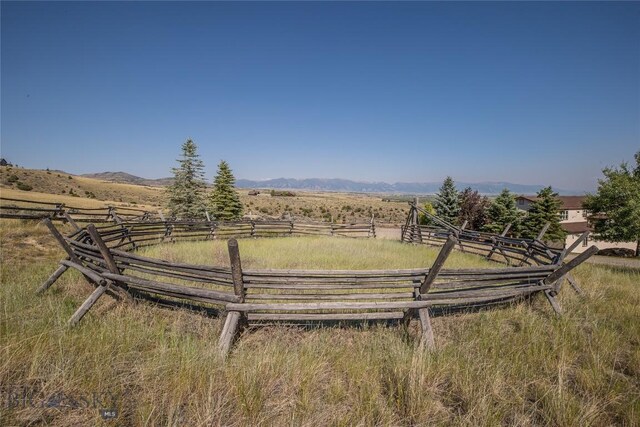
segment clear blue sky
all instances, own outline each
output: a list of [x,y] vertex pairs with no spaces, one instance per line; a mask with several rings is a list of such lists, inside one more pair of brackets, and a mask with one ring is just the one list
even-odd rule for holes
[[640,147],[640,3],[414,3],[272,3],[185,3],[151,2],[1,3],[1,154],[24,167],[61,169],[74,173],[122,170],[149,178],[169,176],[182,142],[190,136],[199,146],[210,179],[220,158],[229,161],[237,178],[258,179],[282,177],[335,177],[371,181],[438,181],[449,174],[459,181],[503,181],[550,185],[571,189],[593,189],[602,167],[630,159]]

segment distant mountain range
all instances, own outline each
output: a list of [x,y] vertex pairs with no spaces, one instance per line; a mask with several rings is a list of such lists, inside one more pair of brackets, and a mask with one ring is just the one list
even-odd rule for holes
[[[343,179],[329,179],[311,178],[307,179],[279,178],[267,180],[253,180],[239,179],[235,182],[238,188],[261,189],[280,189],[339,192],[374,193],[409,194],[435,194],[441,186],[442,182],[406,183],[400,182],[392,184],[381,182],[362,182]],[[456,185],[459,190],[469,187],[483,194],[492,195],[499,194],[505,187],[516,194],[533,194],[542,189],[544,185],[517,184],[506,182],[487,182],[473,183],[457,182]],[[87,174],[81,176],[109,181],[150,186],[167,186],[172,182],[172,178],[146,179],[123,172],[105,172],[101,173]],[[585,192],[563,189],[554,189],[562,195],[581,195]]]
[[[391,184],[384,182],[362,182],[343,179],[321,179],[317,178],[303,179],[280,178],[275,179],[256,181],[252,180],[238,179],[236,183],[238,188],[272,189],[281,189],[346,192],[373,193],[418,194],[435,194],[443,183],[439,182],[426,182],[422,183],[400,182]],[[456,187],[460,190],[470,187],[483,194],[491,195],[500,193],[504,188],[508,188],[511,192],[522,194],[534,194],[545,186],[541,185],[517,184],[505,182],[484,182],[476,183],[456,182]],[[560,189],[554,189],[563,195],[574,195],[583,194],[583,191],[579,191]]]

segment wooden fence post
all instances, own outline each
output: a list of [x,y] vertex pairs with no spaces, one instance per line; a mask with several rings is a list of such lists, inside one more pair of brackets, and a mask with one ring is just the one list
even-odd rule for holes
[[244,302],[245,291],[244,287],[243,278],[240,255],[239,250],[238,243],[236,239],[233,238],[228,240],[228,249],[230,261],[232,278],[233,282],[234,289],[234,293],[240,298],[240,302]]
[[[92,240],[97,247],[101,254],[110,273],[120,275],[121,272],[116,263],[108,248],[95,227],[94,224],[90,224],[86,227]],[[129,301],[133,301],[133,298],[129,292],[127,286],[121,283],[123,293]]]
[[[43,221],[53,236],[62,248],[67,254],[70,260],[78,265],[82,265],[82,261],[78,258],[62,235],[53,224],[50,219],[46,218]],[[61,266],[37,289],[36,293],[40,294],[47,290],[69,267]],[[95,283],[85,275],[82,275],[90,285],[95,285]]]
[[[435,280],[456,243],[456,239],[450,235],[442,248],[420,287],[420,295],[428,293],[431,286]],[[431,325],[428,308],[418,309],[422,333],[420,345],[424,348],[431,349],[435,347],[434,335]]]
[[371,237],[376,238],[375,222],[374,218],[374,214],[372,213],[370,224],[370,228],[369,235]]
[[[580,245],[583,241],[587,239],[590,233],[589,231],[585,231],[584,233],[580,235],[576,241],[572,243],[569,247],[565,247],[556,260],[556,264],[561,264],[564,260],[564,258]],[[553,293],[557,295],[559,292],[562,284],[566,278],[576,293],[582,295],[583,293],[581,289],[570,274],[568,273],[556,281],[553,288]]]
[[542,239],[549,228],[551,224],[550,222],[547,222],[540,231],[535,240],[540,241],[542,241]]
[[416,239],[418,243],[423,243],[423,240],[419,222],[419,214],[417,209],[419,202],[419,198],[415,196],[414,201],[414,206],[412,210],[412,224],[413,240],[415,243]]
[[420,294],[426,294],[435,280],[441,269],[456,243],[455,237],[449,236],[447,240],[441,249],[435,261],[425,278],[420,287]]
[[[238,244],[237,240],[233,238],[228,240],[228,248],[230,260],[232,277],[234,288],[234,292],[239,299],[240,303],[244,302],[245,292],[242,274],[242,270]],[[218,346],[221,355],[225,357],[228,353],[244,316],[238,311],[229,311],[226,317],[219,341]]]
[[61,265],[54,272],[36,291],[36,294],[40,294],[47,290],[68,268],[67,266]]
[[72,227],[77,231],[81,229],[81,228],[72,218],[66,210],[65,210],[63,214],[63,216]]
[[[541,282],[545,285],[553,285],[560,279],[568,274],[571,270],[575,268],[598,251],[597,246],[592,246],[584,252],[580,254],[554,271]],[[543,291],[546,297],[557,315],[561,315],[561,309],[555,298],[554,288]]]
[[[494,238],[494,243],[489,253],[486,257],[487,260],[489,260],[495,252],[497,248],[497,245],[499,245],[499,241]],[[508,223],[503,230],[500,235],[501,237],[505,237],[512,225],[511,223]]]
[[105,285],[99,285],[92,293],[74,313],[68,322],[69,326],[75,326],[84,316],[104,293],[109,290],[110,282]]

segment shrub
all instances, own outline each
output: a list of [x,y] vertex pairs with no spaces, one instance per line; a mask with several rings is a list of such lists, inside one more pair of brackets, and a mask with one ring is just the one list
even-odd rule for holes
[[19,178],[15,175],[10,175],[7,180],[10,183],[14,183],[19,181]]
[[18,181],[17,184],[16,183],[18,189],[24,191],[30,191],[34,188],[31,185]]
[[279,196],[280,197],[295,197],[296,195],[294,192],[282,190],[271,190],[269,194],[273,197]]

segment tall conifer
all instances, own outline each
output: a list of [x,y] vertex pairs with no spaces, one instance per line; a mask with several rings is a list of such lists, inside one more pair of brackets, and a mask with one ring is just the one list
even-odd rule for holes
[[210,196],[209,203],[210,209],[216,220],[236,220],[241,219],[243,212],[243,207],[238,194],[234,188],[235,182],[235,178],[227,162],[222,160],[218,166],[218,171],[214,181],[213,189]]
[[172,216],[182,219],[202,219],[205,215],[205,202],[204,191],[205,187],[204,174],[203,170],[204,166],[197,153],[197,145],[189,138],[182,146],[182,157],[178,159],[179,167],[171,168],[174,175],[174,181],[167,189],[167,206]]

